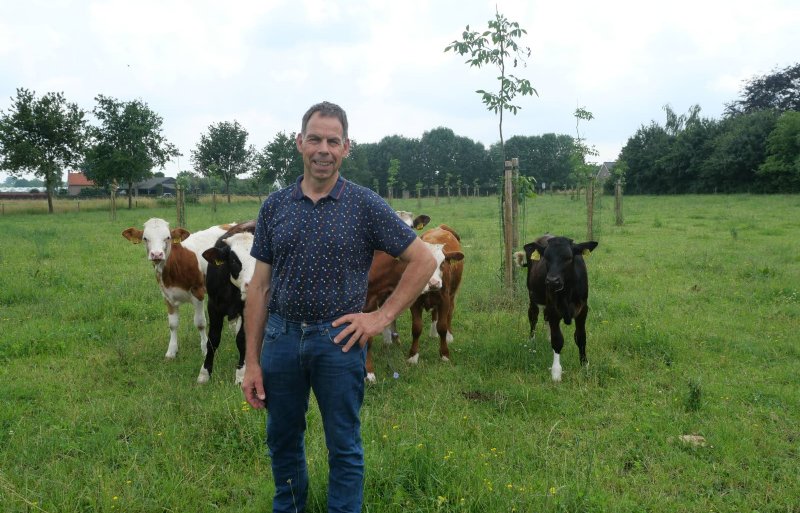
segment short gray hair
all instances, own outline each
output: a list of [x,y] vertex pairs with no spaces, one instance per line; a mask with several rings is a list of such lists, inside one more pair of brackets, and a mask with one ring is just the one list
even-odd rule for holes
[[305,135],[308,123],[314,113],[319,112],[321,116],[330,117],[336,117],[341,123],[343,130],[343,137],[346,141],[348,138],[348,125],[347,116],[344,110],[338,105],[327,101],[323,101],[312,106],[307,110],[302,119],[301,134]]

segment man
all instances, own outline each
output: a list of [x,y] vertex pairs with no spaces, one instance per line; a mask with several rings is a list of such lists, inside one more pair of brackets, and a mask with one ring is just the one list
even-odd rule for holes
[[[365,344],[411,304],[435,269],[435,259],[425,245],[377,194],[340,177],[339,168],[350,147],[346,114],[338,105],[326,102],[312,106],[303,116],[301,132],[295,140],[303,159],[304,173],[294,184],[269,196],[261,206],[251,253],[258,261],[248,290],[245,310],[246,352],[246,372],[242,386],[247,402],[254,408],[267,408],[267,440],[275,485],[273,513],[305,511],[308,483],[304,439],[310,390],[314,392],[323,422],[329,462],[328,512],[360,512],[363,498],[364,462],[359,413],[364,397]],[[360,313],[366,298],[368,272],[374,250],[382,250],[409,263],[395,293],[376,312]]]

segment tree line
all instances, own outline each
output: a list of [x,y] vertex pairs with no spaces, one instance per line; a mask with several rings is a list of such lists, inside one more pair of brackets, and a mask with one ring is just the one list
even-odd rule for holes
[[[722,120],[701,117],[699,105],[680,115],[667,106],[665,124],[642,125],[623,147],[614,173],[629,193],[800,192],[800,64],[748,80],[739,99],[728,104]],[[80,169],[99,186],[132,189],[133,184],[148,178],[180,152],[163,136],[163,119],[141,99],[124,101],[98,94],[91,125],[85,111],[58,92],[41,96],[21,87],[9,108],[0,115],[0,168],[16,174],[32,173],[44,183],[50,207],[65,168]],[[522,174],[548,185],[548,189],[579,186],[592,173],[587,161],[593,154],[579,135],[549,134],[530,136],[517,135],[488,147],[443,126],[426,131],[419,139],[390,134],[377,143],[351,142],[351,150],[342,167],[344,177],[391,197],[408,190],[412,195],[471,194],[496,190],[506,156],[518,156]],[[260,149],[248,142],[249,132],[235,120],[211,124],[191,152],[192,170],[181,171],[177,178],[187,188],[199,189],[219,186],[228,196],[232,191],[263,193],[296,180],[304,168],[295,144],[296,132],[281,131]],[[592,120],[591,112],[576,110],[576,120]]]
[[700,107],[695,104],[686,114],[676,114],[669,105],[664,107],[666,118],[663,125],[655,122],[640,127],[622,149],[615,171],[625,182],[625,192],[638,194],[733,193],[800,193],[800,63],[750,80],[745,85],[741,98],[728,104],[721,119],[702,118]]

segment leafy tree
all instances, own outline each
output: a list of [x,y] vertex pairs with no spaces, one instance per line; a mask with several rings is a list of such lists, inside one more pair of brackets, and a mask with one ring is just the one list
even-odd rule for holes
[[[156,167],[161,168],[172,158],[181,155],[176,147],[167,141],[162,132],[163,119],[140,100],[123,102],[114,98],[98,95],[95,99],[97,104],[93,111],[94,116],[100,121],[100,126],[91,128],[93,143],[87,152],[82,166],[86,176],[100,186],[109,186],[116,182],[126,184],[128,192],[133,190],[133,184],[152,176],[152,169]],[[132,194],[128,194],[128,208],[132,209]]]
[[589,146],[585,143],[585,139],[581,137],[579,129],[580,120],[589,121],[595,118],[592,113],[583,107],[578,107],[573,114],[576,119],[576,138],[573,145],[573,151],[571,157],[572,170],[570,176],[571,180],[579,186],[587,182],[594,172],[595,166],[587,162],[587,157],[592,156],[596,156],[599,154],[593,146]]
[[[570,175],[572,171],[572,156],[574,152],[574,138],[568,135],[557,135],[552,133],[539,136],[514,136],[505,143],[508,154],[519,156],[521,173],[535,177],[538,183],[545,183],[550,188],[570,183]],[[494,151],[499,164],[499,151]]]
[[485,65],[492,65],[498,67],[500,74],[498,78],[500,83],[498,92],[494,93],[483,90],[477,90],[488,110],[499,115],[500,146],[505,160],[503,129],[503,112],[508,111],[515,115],[521,107],[512,103],[517,94],[524,96],[538,94],[529,81],[506,72],[507,63],[515,68],[521,63],[524,65],[526,58],[530,57],[530,48],[520,46],[517,40],[528,32],[517,23],[510,21],[496,10],[495,19],[488,22],[488,30],[483,32],[471,31],[468,24],[462,34],[462,40],[455,40],[445,48],[445,52],[452,50],[462,56],[469,55],[465,63],[479,68]]
[[750,79],[745,86],[740,99],[726,105],[726,115],[733,116],[762,110],[773,109],[779,112],[790,111],[800,111],[800,63],[781,69],[775,69],[772,73]]
[[420,178],[423,183],[443,185],[442,178],[449,174],[451,175],[457,172],[457,156],[456,137],[452,129],[441,127],[424,132],[419,145],[423,174]]
[[296,142],[296,133],[287,134],[281,130],[264,148],[256,157],[256,167],[255,176],[258,182],[270,187],[276,182],[282,186],[287,185],[303,174],[303,168],[302,155],[298,152]]
[[775,126],[778,116],[777,112],[770,110],[765,110],[726,118],[709,127],[713,132],[709,145],[710,151],[701,164],[697,188],[697,192],[720,192],[724,193],[747,192],[765,192],[763,181],[757,173],[759,166],[765,161],[767,150],[767,138]]
[[773,192],[800,192],[800,112],[792,111],[787,111],[780,116],[773,131],[769,135],[767,142],[768,155],[765,162],[760,167],[758,171],[759,175],[769,180]]
[[224,184],[229,204],[231,200],[230,184],[236,176],[250,171],[253,165],[255,150],[252,146],[247,146],[248,132],[235,120],[231,122],[220,122],[209,126],[208,134],[202,134],[195,150],[192,150],[192,163],[196,171],[205,176],[217,176]]
[[398,182],[398,178],[400,167],[400,160],[396,159],[391,159],[389,168],[387,172],[387,184],[388,196],[389,200],[393,199],[394,195],[394,187]]
[[8,176],[3,183],[4,186],[13,187],[34,187],[41,188],[45,186],[44,181],[37,179],[29,179],[18,177]]
[[12,98],[12,104],[8,111],[0,114],[0,168],[7,170],[13,174],[32,173],[43,181],[46,189],[49,213],[53,213],[53,193],[62,183],[61,179],[64,168],[76,166],[80,163],[86,142],[87,134],[87,125],[84,119],[85,113],[76,104],[67,102],[63,93],[47,93],[37,100],[35,92],[22,88],[18,88],[16,98]]
[[642,125],[628,141],[621,151],[620,158],[628,169],[626,181],[626,192],[633,194],[643,194],[663,192],[660,188],[663,177],[663,157],[668,153],[670,145],[670,138],[665,129],[653,121],[647,126]]
[[372,173],[370,170],[367,152],[363,151],[362,146],[351,138],[350,143],[350,149],[347,157],[343,160],[341,169],[340,170],[341,174],[349,180],[366,187],[372,182]]

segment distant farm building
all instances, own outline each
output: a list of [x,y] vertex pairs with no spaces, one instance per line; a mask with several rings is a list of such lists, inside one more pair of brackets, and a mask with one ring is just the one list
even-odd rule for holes
[[611,172],[616,164],[616,161],[610,162],[605,162],[601,165],[599,167],[598,171],[596,175],[596,179],[598,182],[606,180],[611,177]]
[[[170,193],[174,194],[176,190],[176,179],[171,177],[156,177],[134,184],[133,189],[135,196],[150,196],[161,195],[165,193]],[[121,186],[120,192],[128,193]]]
[[79,172],[68,171],[67,192],[69,196],[78,196],[83,189],[95,187],[95,183],[87,178],[83,173]]

